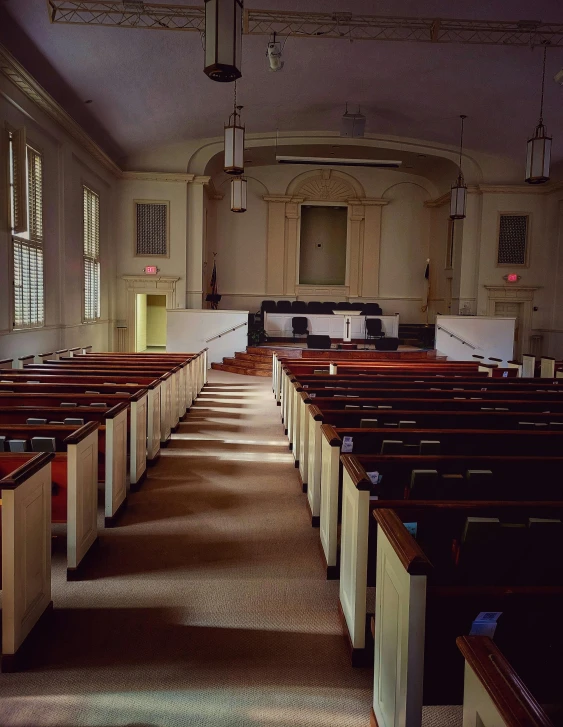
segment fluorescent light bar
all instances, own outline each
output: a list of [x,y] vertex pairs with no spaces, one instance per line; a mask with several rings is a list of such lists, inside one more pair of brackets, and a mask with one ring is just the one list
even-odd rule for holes
[[385,168],[397,168],[401,166],[403,162],[396,160],[384,160],[362,159],[340,158],[306,157],[296,156],[276,155],[276,162],[282,164],[308,164],[319,165],[342,166],[374,167]]

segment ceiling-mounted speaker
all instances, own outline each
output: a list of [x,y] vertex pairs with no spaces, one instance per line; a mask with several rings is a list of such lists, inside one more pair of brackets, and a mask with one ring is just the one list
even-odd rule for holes
[[360,111],[358,107],[358,113],[349,113],[346,107],[346,110],[341,120],[340,136],[350,138],[360,138],[364,137],[365,126],[366,122],[366,118]]

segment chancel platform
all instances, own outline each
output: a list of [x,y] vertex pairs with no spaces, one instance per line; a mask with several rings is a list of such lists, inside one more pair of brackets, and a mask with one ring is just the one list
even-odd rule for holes
[[350,311],[342,311],[341,315],[328,314],[264,313],[264,325],[265,331],[269,338],[294,338],[292,321],[294,317],[306,318],[308,333],[312,335],[327,335],[336,340],[354,340],[366,338],[366,319],[380,319],[382,324],[382,332],[387,337],[398,337],[399,327],[399,314],[374,316],[358,315],[350,315],[349,322],[348,337],[345,333],[345,324],[344,317],[349,315]]

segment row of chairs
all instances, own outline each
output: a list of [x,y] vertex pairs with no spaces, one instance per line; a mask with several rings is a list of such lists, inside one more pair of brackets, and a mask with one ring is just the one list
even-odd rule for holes
[[298,300],[293,301],[283,300],[276,301],[272,300],[263,300],[261,307],[262,314],[267,313],[298,313],[321,314],[332,314],[333,310],[355,310],[360,311],[365,315],[382,315],[382,309],[377,303],[351,302],[346,301],[342,302],[328,302],[310,301],[310,302]]

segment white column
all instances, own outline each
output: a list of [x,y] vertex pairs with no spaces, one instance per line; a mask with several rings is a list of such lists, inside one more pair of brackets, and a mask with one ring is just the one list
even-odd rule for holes
[[202,283],[205,229],[204,185],[209,181],[209,177],[195,177],[187,186],[187,224],[186,259],[186,308],[203,308],[203,294]]

